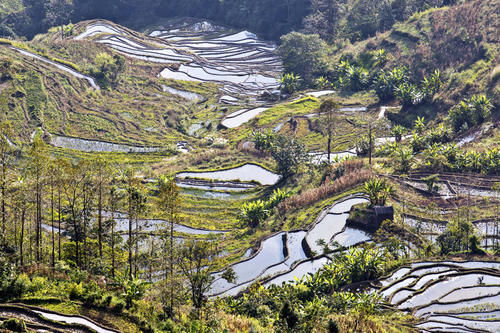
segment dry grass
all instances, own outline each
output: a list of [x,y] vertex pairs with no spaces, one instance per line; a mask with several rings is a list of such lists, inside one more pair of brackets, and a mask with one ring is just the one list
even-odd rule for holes
[[[311,189],[300,194],[292,196],[281,203],[278,207],[281,214],[283,214],[309,206],[319,201],[326,199],[334,194],[342,192],[370,179],[373,175],[371,171],[363,167],[363,162],[354,160],[355,161],[347,161],[340,164],[345,168],[344,174],[338,178],[333,180],[333,175],[331,174],[327,176],[325,182],[317,188]],[[335,169],[335,165],[332,169]]]
[[350,314],[348,315],[336,315],[332,318],[337,323],[340,332],[351,333],[359,332],[368,333],[377,333],[386,332],[396,333],[406,332],[419,332],[407,324],[408,318],[402,318],[398,317],[394,318],[386,318],[382,316],[377,316],[357,314]]

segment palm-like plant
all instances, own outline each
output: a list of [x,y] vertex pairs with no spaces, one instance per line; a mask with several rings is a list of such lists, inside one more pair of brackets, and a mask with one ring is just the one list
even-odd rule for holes
[[266,203],[261,200],[257,200],[252,202],[244,203],[242,209],[241,207],[240,216],[241,220],[248,223],[250,227],[254,228],[258,226],[260,222],[267,218],[269,212],[266,208]]
[[425,128],[425,119],[426,118],[417,116],[417,118],[415,121],[414,125],[414,129],[416,133],[421,134],[424,132]]
[[400,125],[397,125],[393,127],[391,131],[392,135],[395,137],[395,141],[398,143],[401,142],[402,137],[403,133],[404,135],[405,129],[404,127]]
[[296,75],[293,73],[286,73],[281,77],[280,82],[280,86],[282,91],[286,93],[293,94],[299,87],[301,82],[301,78],[300,75]]
[[410,169],[414,159],[413,154],[412,148],[406,149],[401,148],[401,149],[396,150],[395,154],[398,160],[399,167],[398,165],[398,167],[399,171],[404,172],[408,172]]
[[315,87],[318,89],[325,89],[330,88],[332,87],[332,83],[326,78],[323,76],[321,76],[315,80]]
[[368,196],[370,200],[371,206],[378,205],[383,206],[386,204],[386,200],[394,193],[393,187],[384,179],[373,178],[365,183],[363,191]]
[[423,82],[422,83],[422,89],[424,97],[424,98],[427,102],[431,102],[435,94],[438,92],[442,85],[442,82],[440,78],[440,74],[439,70],[435,70],[433,74],[428,78],[424,78]]

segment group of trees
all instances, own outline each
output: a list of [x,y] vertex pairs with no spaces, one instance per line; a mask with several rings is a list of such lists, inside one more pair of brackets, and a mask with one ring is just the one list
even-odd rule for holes
[[374,36],[376,32],[381,32],[390,29],[396,22],[406,20],[412,16],[416,12],[425,10],[432,7],[439,7],[454,4],[456,0],[362,0],[355,1],[337,0],[311,0],[311,11],[304,19],[303,23],[305,32],[311,34],[317,34],[325,41],[332,42],[339,39],[347,39],[355,41]]
[[436,70],[418,84],[413,82],[407,67],[397,66],[390,69],[384,69],[388,55],[384,49],[380,49],[363,53],[355,59],[345,56],[335,65],[328,64],[327,44],[317,35],[310,35],[295,32],[282,36],[279,51],[284,63],[285,73],[282,78],[282,90],[287,93],[292,93],[300,88],[313,87],[320,89],[334,88],[354,92],[373,88],[381,101],[388,101],[396,98],[405,106],[417,105],[424,102],[430,103],[442,84],[440,72]]
[[417,161],[415,157],[419,154],[419,162],[418,166],[431,171],[473,172],[487,174],[498,174],[500,170],[500,152],[498,148],[489,148],[483,151],[464,150],[452,142],[454,132],[464,131],[471,126],[479,125],[488,119],[492,108],[491,102],[483,95],[474,95],[451,108],[447,119],[451,126],[442,123],[437,126],[427,130],[424,117],[419,117],[415,120],[412,134],[407,144],[400,144],[402,136],[408,130],[400,125],[393,126],[392,132],[395,138],[395,142],[385,144],[377,150],[376,154],[380,156],[392,155],[398,172],[408,172]]
[[181,2],[173,0],[106,0],[102,1],[92,0],[33,0],[24,2],[24,10],[18,13],[14,13],[1,23],[0,30],[0,35],[15,35],[31,37],[53,26],[89,19],[103,18],[111,20],[117,23],[137,25],[137,22],[143,22],[143,17],[197,17],[201,19],[209,19],[225,25],[252,30],[268,38],[276,39],[283,34],[291,31],[300,29],[304,16],[308,14],[309,0],[259,0],[255,1],[247,0],[230,1],[208,0],[186,0]]
[[[40,136],[36,134],[28,148],[14,146],[8,139],[10,132],[8,123],[1,123],[0,143],[0,258],[7,261],[13,268],[12,272],[21,272],[36,267],[45,267],[55,273],[61,265],[96,276],[104,276],[117,283],[123,284],[127,300],[127,307],[131,306],[140,284],[137,279],[145,277],[151,278],[160,272],[162,279],[160,297],[167,315],[172,316],[178,299],[189,293],[192,305],[198,310],[204,303],[204,294],[213,282],[211,271],[216,262],[212,259],[220,252],[217,243],[209,240],[189,240],[179,243],[174,230],[175,223],[179,223],[180,192],[173,178],[160,177],[157,182],[149,183],[135,169],[106,161],[102,156],[80,159],[57,156],[50,152],[46,144]],[[146,216],[153,213],[166,221],[157,221],[152,226]],[[5,285],[7,289],[18,282],[14,275]]]

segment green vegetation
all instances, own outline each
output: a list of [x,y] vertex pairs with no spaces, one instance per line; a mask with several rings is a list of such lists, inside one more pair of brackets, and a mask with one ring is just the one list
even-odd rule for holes
[[[124,332],[414,332],[415,318],[391,307],[376,293],[363,292],[363,288],[403,264],[421,260],[489,257],[499,254],[498,232],[500,155],[498,120],[499,90],[497,1],[352,0],[230,1],[148,1],[18,1],[0,1],[0,33],[5,36],[35,36],[31,41],[0,38],[0,300],[38,306],[66,314],[80,314]],[[267,102],[270,108],[236,129],[220,128],[220,120],[269,96],[236,96],[240,105],[218,104],[225,92],[213,83],[167,80],[157,76],[167,65],[126,57],[93,40],[73,40],[89,23],[64,24],[88,18],[110,17],[131,27],[168,30],[174,15],[200,16],[279,40],[284,69],[281,79],[282,98]],[[290,244],[294,235],[304,233],[326,216],[336,218],[345,214],[327,213],[334,202],[364,193],[371,201],[354,207],[348,218],[365,221],[374,204],[394,207],[394,221],[384,221],[368,243],[346,248],[330,239],[319,256],[302,240],[305,262],[290,262],[295,248],[284,249],[285,261],[270,267],[250,267],[263,275],[245,282],[237,276],[239,261],[248,262],[264,250],[256,248],[273,234]],[[251,162],[280,174],[280,181],[268,187],[250,181],[195,179],[183,183],[175,178],[178,172],[228,170]],[[95,153],[53,147],[57,135],[159,149],[156,153]],[[329,262],[320,269],[280,285],[270,285],[270,272],[318,260]],[[102,89],[96,91],[86,82],[48,63],[24,56],[8,46],[13,45],[96,78]],[[249,288],[235,296],[207,297],[214,285],[242,283]],[[28,321],[1,319],[0,330],[20,331],[32,329]],[[204,100],[191,102],[165,91],[164,86],[199,94]],[[115,25],[146,45],[152,45],[152,37]],[[307,89],[328,90],[328,97]],[[179,151],[177,144],[188,147],[188,153]]]
[[394,191],[391,185],[387,183],[386,179],[378,179],[374,178],[364,183],[364,192],[369,198],[372,206],[376,205],[383,206],[385,205],[387,200],[391,195]]
[[456,132],[463,131],[468,129],[476,125],[479,125],[489,118],[490,112],[493,106],[490,100],[483,95],[480,96],[474,95],[470,98],[462,101],[449,110],[449,117],[453,127]]

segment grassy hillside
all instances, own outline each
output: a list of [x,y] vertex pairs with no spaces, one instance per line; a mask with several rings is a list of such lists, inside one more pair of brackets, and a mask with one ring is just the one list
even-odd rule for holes
[[[26,141],[36,128],[41,128],[47,133],[128,144],[169,147],[182,137],[186,127],[201,111],[201,118],[209,117],[205,104],[191,105],[163,91],[161,85],[168,83],[155,77],[162,67],[125,58],[124,68],[113,88],[97,90],[92,89],[86,80],[78,78],[47,63],[21,54],[11,48],[7,42],[0,46],[0,54],[3,74],[0,95],[2,100],[3,116],[18,129],[15,140]],[[15,43],[16,46],[75,69],[87,75],[93,75],[96,69],[96,57],[103,54],[112,54],[106,47],[97,43],[67,39],[62,41],[56,37],[59,32],[55,30],[28,43]],[[212,85],[172,83],[175,87],[198,92],[207,98],[207,103],[214,103],[216,88]]]
[[437,68],[442,72],[444,79],[444,86],[437,98],[444,105],[444,109],[456,103],[465,96],[469,96],[475,93],[485,93],[493,100],[496,105],[500,105],[499,64],[500,20],[499,16],[500,8],[500,1],[468,1],[462,4],[450,7],[435,8],[415,14],[406,22],[396,23],[391,30],[368,39],[342,48],[332,59],[338,60],[343,56],[355,57],[376,49],[385,49],[389,56],[385,69],[400,65],[407,66],[417,81],[430,74]]

